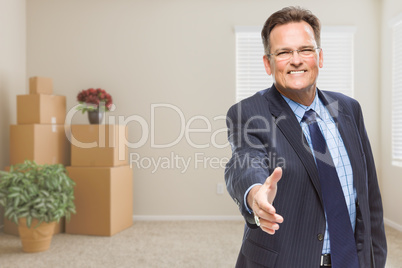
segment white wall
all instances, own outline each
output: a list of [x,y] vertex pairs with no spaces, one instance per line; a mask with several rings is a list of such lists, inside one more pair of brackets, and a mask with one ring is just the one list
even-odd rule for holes
[[[16,124],[16,94],[25,94],[26,76],[26,27],[25,0],[0,0],[0,90],[0,129],[0,169],[3,170],[5,166],[9,166],[9,124]],[[0,226],[2,225],[3,217],[2,207],[0,207]]]
[[384,0],[382,12],[382,30],[380,38],[381,42],[381,85],[380,89],[381,97],[381,123],[379,126],[381,130],[381,159],[382,173],[381,171],[382,182],[383,198],[386,222],[392,226],[402,231],[402,212],[401,214],[402,198],[401,192],[402,186],[402,167],[392,166],[391,121],[392,87],[392,36],[390,24],[391,20],[402,13],[402,2],[397,0]]
[[[235,101],[235,44],[234,25],[262,25],[270,14],[284,6],[299,4],[312,10],[322,21],[323,25],[344,25],[356,27],[355,86],[356,97],[361,103],[367,119],[367,127],[375,154],[379,156],[379,115],[378,102],[380,81],[379,76],[379,1],[372,0],[340,1],[299,0],[293,1],[256,0],[252,1],[234,0],[207,1],[203,0],[148,1],[142,0],[131,1],[121,0],[72,0],[68,1],[36,0],[27,2],[27,76],[41,75],[54,78],[55,94],[66,95],[68,109],[75,105],[78,91],[91,87],[102,87],[111,93],[117,108],[110,116],[126,116],[137,115],[151,122],[151,104],[167,103],[175,106],[182,112],[187,124],[196,116],[203,116],[212,122],[210,133],[190,134],[191,141],[198,144],[211,143],[212,132],[225,128],[224,120],[212,120],[218,116],[224,116],[227,110]],[[191,166],[185,173],[179,168],[160,169],[153,174],[152,168],[144,169],[134,168],[134,214],[143,216],[160,215],[193,215],[200,216],[213,215],[228,216],[239,215],[237,208],[228,195],[216,195],[216,184],[223,181],[224,168],[196,167],[195,157],[197,153],[207,157],[216,157],[223,161],[230,156],[230,147],[220,149],[213,146],[203,149],[196,149],[184,138],[173,147],[163,149],[151,148],[150,139],[145,145],[129,151],[157,161],[159,157],[170,157],[171,153],[190,160]],[[181,132],[179,114],[171,108],[160,108],[156,110],[155,137],[158,144],[173,142]],[[129,124],[130,142],[139,141],[142,136],[140,124],[133,122]],[[218,144],[226,143],[226,134],[224,130],[215,137]],[[73,119],[73,123],[87,123],[86,118],[78,113]],[[198,118],[190,127],[206,128],[206,124]],[[368,61],[373,64],[363,64]]]

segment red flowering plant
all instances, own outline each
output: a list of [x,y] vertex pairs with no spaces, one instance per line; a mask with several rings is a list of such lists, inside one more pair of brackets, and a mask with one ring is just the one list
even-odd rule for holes
[[77,96],[77,100],[80,104],[77,108],[77,110],[81,110],[83,114],[87,111],[94,111],[98,109],[101,111],[109,111],[111,108],[112,104],[113,104],[111,95],[105,91],[106,90],[100,88],[94,89],[95,88],[91,88],[86,90],[82,90]]

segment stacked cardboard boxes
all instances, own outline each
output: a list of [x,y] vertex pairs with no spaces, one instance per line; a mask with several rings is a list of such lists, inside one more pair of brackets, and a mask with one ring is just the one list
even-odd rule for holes
[[[26,160],[32,160],[39,164],[62,164],[66,166],[70,164],[70,146],[65,134],[64,126],[64,122],[66,114],[66,97],[53,95],[53,86],[51,78],[39,77],[31,77],[29,83],[29,95],[17,95],[17,125],[10,125],[10,164],[12,165],[24,162]],[[18,235],[18,228],[16,224],[6,219],[5,218],[4,229],[4,233]],[[64,221],[60,221],[56,226],[55,233],[59,233],[64,231]]]
[[75,234],[107,236],[111,236],[131,226],[133,222],[133,195],[132,170],[128,164],[127,149],[125,142],[127,134],[127,127],[118,125],[71,125],[71,166],[67,168],[70,178],[76,182],[75,191],[75,203],[77,213],[72,215],[70,221],[66,223],[66,233]]

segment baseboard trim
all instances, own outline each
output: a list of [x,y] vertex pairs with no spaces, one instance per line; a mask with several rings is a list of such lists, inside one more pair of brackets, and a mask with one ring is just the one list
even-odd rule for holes
[[242,221],[244,220],[242,216],[224,216],[208,215],[204,216],[188,215],[133,215],[133,220],[136,221]]
[[402,225],[399,224],[393,221],[386,218],[384,218],[384,222],[386,225],[391,227],[401,232],[402,232]]

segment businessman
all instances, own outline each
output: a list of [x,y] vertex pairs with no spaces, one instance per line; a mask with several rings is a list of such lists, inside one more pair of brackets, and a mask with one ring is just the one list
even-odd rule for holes
[[323,67],[323,51],[320,45],[320,21],[310,11],[297,7],[288,7],[274,13],[267,19],[261,34],[265,51],[263,62],[268,75],[272,75],[274,82],[272,86],[232,106],[227,113],[228,138],[232,148],[232,156],[226,167],[225,178],[228,191],[240,210],[246,221],[243,240],[236,267],[258,267],[297,268],[330,267],[341,268],[358,267],[365,268],[372,267],[381,268],[385,266],[387,250],[384,228],[382,203],[373,156],[365,128],[361,109],[358,101],[339,93],[319,90],[316,85],[319,69]]

